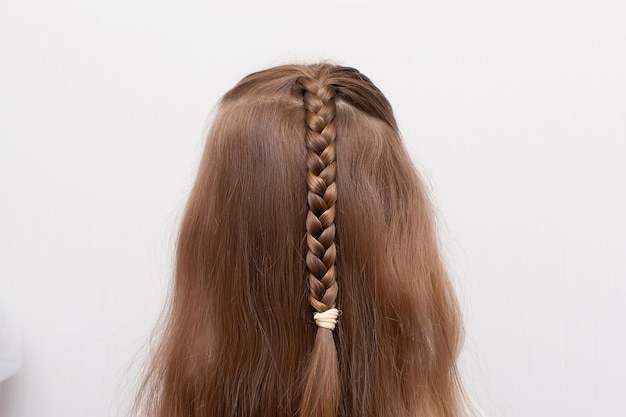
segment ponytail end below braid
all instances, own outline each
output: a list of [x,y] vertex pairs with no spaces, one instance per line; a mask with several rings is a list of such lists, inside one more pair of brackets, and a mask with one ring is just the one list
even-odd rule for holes
[[308,366],[306,382],[304,388],[302,400],[300,408],[299,417],[336,417],[338,411],[339,395],[340,389],[338,359],[335,345],[332,330],[320,327],[317,331],[312,352]]

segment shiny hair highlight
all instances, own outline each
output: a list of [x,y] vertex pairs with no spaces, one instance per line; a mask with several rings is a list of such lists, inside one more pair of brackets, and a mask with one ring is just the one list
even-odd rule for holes
[[[187,205],[178,238],[174,284],[164,326],[136,402],[136,412],[151,417],[247,417],[251,416],[346,417],[455,417],[463,414],[465,402],[456,367],[462,335],[459,308],[438,250],[432,210],[425,189],[404,147],[390,104],[377,87],[356,69],[324,63],[280,66],[248,75],[223,97],[209,134],[196,180]],[[312,313],[337,308],[343,312],[335,330],[316,327]]]

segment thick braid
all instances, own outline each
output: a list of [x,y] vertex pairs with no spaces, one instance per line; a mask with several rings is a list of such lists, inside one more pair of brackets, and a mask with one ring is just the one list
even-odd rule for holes
[[335,264],[336,257],[335,234],[335,221],[337,190],[335,182],[336,172],[336,162],[335,143],[336,138],[335,115],[335,88],[319,79],[304,77],[298,81],[303,93],[306,130],[305,139],[307,151],[306,162],[307,167],[306,180],[308,188],[308,211],[306,220],[307,242],[306,266],[308,271],[309,301],[315,312],[314,317],[319,327],[317,332],[304,383],[303,395],[300,410],[299,417],[336,417],[339,399],[339,374],[337,354],[332,332],[334,328],[338,311],[336,307],[338,288]]

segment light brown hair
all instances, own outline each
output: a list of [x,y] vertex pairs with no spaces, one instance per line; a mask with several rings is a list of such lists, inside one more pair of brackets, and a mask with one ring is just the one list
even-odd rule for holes
[[[243,417],[254,416],[345,417],[451,417],[461,415],[464,401],[455,364],[461,342],[459,309],[438,250],[432,210],[423,185],[403,145],[389,102],[375,85],[356,69],[325,64],[280,66],[248,75],[223,97],[207,139],[198,174],[185,211],[177,246],[175,277],[167,319],[137,400],[137,410],[150,417]],[[336,307],[343,312],[334,331],[316,326],[312,314]]]

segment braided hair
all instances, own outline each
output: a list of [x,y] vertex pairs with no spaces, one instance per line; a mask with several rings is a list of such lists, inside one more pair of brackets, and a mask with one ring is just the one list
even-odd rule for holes
[[250,74],[224,95],[208,136],[197,176],[180,228],[171,300],[152,357],[135,404],[135,410],[148,417],[415,417],[460,417],[466,406],[456,367],[462,333],[458,304],[439,254],[432,213],[425,189],[404,147],[389,102],[371,80],[354,68],[321,63],[308,65],[284,65]]
[[[306,175],[308,211],[306,219],[306,239],[307,245],[306,264],[308,272],[309,302],[316,312],[321,313],[335,309],[338,295],[337,272],[335,265],[337,252],[335,241],[335,221],[337,194],[337,188],[335,180],[337,167],[335,142],[337,134],[335,123],[335,88],[322,80],[309,78],[302,78],[297,81],[302,86],[305,111],[305,123],[307,128],[305,134],[307,171]],[[309,364],[301,408],[301,417],[332,417],[336,415],[339,391],[339,378],[337,354],[332,334],[332,329],[320,326],[316,334],[313,351]],[[328,393],[324,399],[319,396],[319,391]]]

